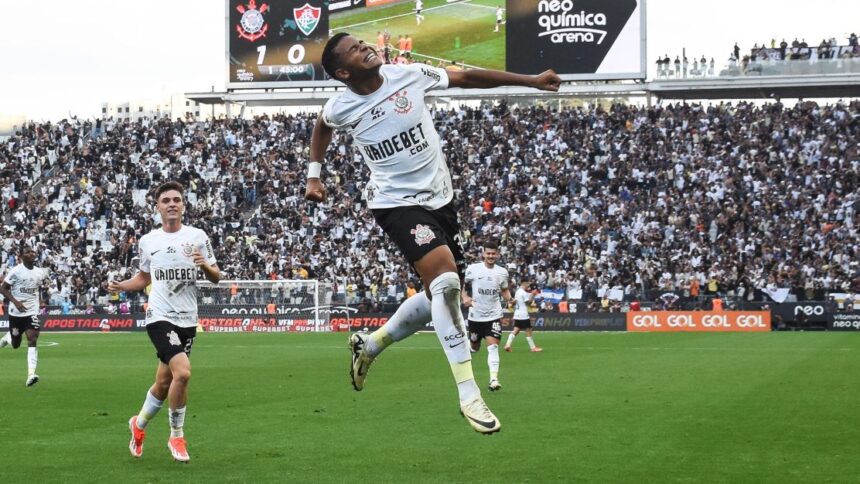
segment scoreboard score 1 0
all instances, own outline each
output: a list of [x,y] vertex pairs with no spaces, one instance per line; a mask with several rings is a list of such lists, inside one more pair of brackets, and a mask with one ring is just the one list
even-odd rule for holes
[[327,3],[319,0],[227,0],[227,20],[228,88],[245,87],[284,87],[284,84],[305,81],[324,81],[326,77],[320,63],[322,52],[329,33]]

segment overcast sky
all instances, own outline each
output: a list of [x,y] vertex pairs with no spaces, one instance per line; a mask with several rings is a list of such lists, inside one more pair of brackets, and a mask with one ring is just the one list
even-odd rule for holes
[[[0,0],[0,116],[23,115],[30,119],[59,119],[71,113],[83,116],[95,116],[104,101],[118,102],[145,99],[159,100],[172,93],[223,90],[226,76],[224,17],[225,2],[221,0],[150,0],[146,1],[44,0]],[[726,59],[736,40],[745,51],[755,43],[770,42],[771,38],[792,40],[796,36],[816,45],[824,38],[834,36],[844,45],[851,31],[860,32],[860,0],[647,0],[649,77],[657,55],[669,54],[673,58],[686,46],[689,57],[715,57],[718,65]]]

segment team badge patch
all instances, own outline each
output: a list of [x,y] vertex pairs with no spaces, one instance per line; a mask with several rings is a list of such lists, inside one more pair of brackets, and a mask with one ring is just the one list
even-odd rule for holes
[[420,246],[424,245],[429,243],[437,237],[430,227],[421,224],[417,224],[415,228],[409,232],[415,236],[416,244]]
[[182,244],[182,254],[186,257],[191,257],[194,249],[192,244],[190,243],[184,243],[186,244]]
[[309,36],[315,29],[318,26],[322,9],[314,7],[307,3],[301,7],[293,9],[295,21],[299,29],[305,36]]
[[411,111],[413,107],[413,103],[409,99],[407,96],[407,91],[403,90],[396,93],[389,98],[389,100],[394,102],[394,111],[399,114],[405,114]]
[[247,6],[241,5],[236,6],[237,11],[242,14],[240,22],[236,27],[237,32],[241,38],[253,42],[266,35],[268,29],[268,25],[265,21],[263,14],[269,10],[269,5],[263,2],[258,10],[256,0],[249,0]]
[[174,346],[181,346],[181,342],[179,338],[179,337],[175,331],[172,331],[167,334],[168,338],[170,344]]

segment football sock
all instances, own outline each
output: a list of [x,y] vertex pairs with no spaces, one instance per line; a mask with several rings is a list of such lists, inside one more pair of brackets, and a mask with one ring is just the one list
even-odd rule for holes
[[460,282],[458,274],[454,272],[447,272],[440,275],[430,283],[430,288],[432,296],[431,307],[432,318],[437,336],[444,349],[458,387],[460,402],[468,402],[481,394],[475,382],[471,364],[471,355],[468,348],[460,304]]
[[12,333],[8,332],[1,338],[0,339],[0,348],[2,348],[6,346],[11,344],[11,334]]
[[28,347],[28,376],[31,376],[35,374],[38,360],[38,351],[37,347]]
[[530,348],[535,348],[535,346],[536,346],[534,342],[533,337],[529,336],[526,337],[526,338]]
[[394,342],[400,341],[413,334],[431,321],[431,303],[423,291],[411,297],[401,304],[393,316],[381,328],[370,335],[366,344],[366,351],[369,356],[375,357]]
[[500,363],[499,352],[499,344],[493,344],[491,345],[487,345],[488,355],[487,359],[490,375],[491,380],[498,380],[498,375]]
[[184,437],[183,429],[186,410],[186,407],[182,407],[175,409],[170,409],[169,414],[170,436],[171,438]]
[[514,339],[516,335],[513,333],[509,333],[508,336],[506,346],[512,346]]
[[159,412],[163,405],[163,401],[156,398],[151,392],[148,392],[144,403],[138,415],[136,424],[139,429],[144,429],[149,421]]

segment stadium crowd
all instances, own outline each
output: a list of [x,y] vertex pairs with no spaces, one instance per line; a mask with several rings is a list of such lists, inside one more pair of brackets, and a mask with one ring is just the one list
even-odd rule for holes
[[[608,294],[623,294],[626,299],[653,300],[669,291],[690,298],[710,294],[758,301],[778,288],[789,288],[798,299],[824,299],[827,292],[860,292],[860,250],[858,234],[860,155],[860,101],[821,106],[807,101],[793,106],[748,104],[579,107],[558,110],[540,106],[510,107],[502,103],[473,108],[439,109],[433,113],[453,175],[470,260],[478,260],[480,243],[488,238],[501,242],[502,261],[514,279],[529,278],[540,287],[561,289],[570,300],[596,301]],[[335,282],[337,294],[370,309],[400,300],[415,277],[396,249],[385,239],[365,207],[362,192],[368,173],[346,134],[338,134],[330,149],[325,170],[330,202],[324,205],[308,204],[303,198],[310,135],[316,114],[205,121],[86,122],[78,120],[26,125],[0,146],[0,178],[3,201],[3,273],[16,263],[15,250],[20,242],[37,246],[43,264],[55,270],[46,300],[77,310],[107,301],[106,281],[129,276],[136,264],[136,241],[158,222],[149,190],[167,179],[178,179],[187,187],[188,221],[210,233],[223,273],[230,279],[316,278]]]
[[[820,61],[837,61],[836,72],[841,69],[849,72],[856,64],[840,65],[845,61],[856,63],[856,59],[860,59],[860,45],[856,34],[852,33],[847,38],[847,43],[841,46],[835,37],[824,39],[816,46],[809,45],[805,39],[794,39],[790,44],[783,38],[778,44],[775,37],[771,39],[769,45],[755,43],[748,53],[744,54],[736,42],[733,47],[724,70],[716,69],[713,57],[709,60],[703,56],[690,59],[684,55],[676,55],[673,62],[668,53],[656,59],[656,78],[666,78],[711,77],[717,75],[763,74],[763,66],[774,67],[786,61],[805,61],[810,65]],[[769,74],[789,74],[778,70],[771,70]]]

